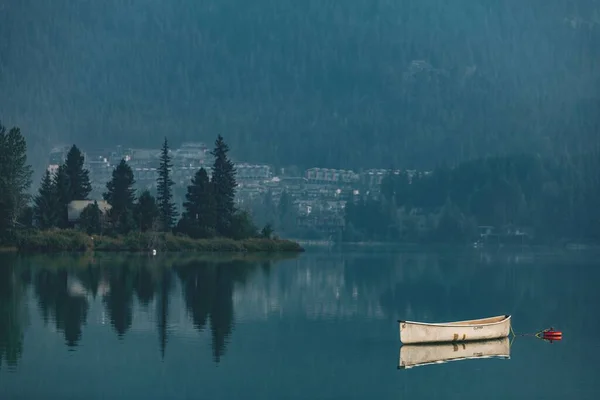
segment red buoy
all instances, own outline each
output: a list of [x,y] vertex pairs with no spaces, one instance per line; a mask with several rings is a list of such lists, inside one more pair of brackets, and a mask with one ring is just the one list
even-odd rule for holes
[[549,330],[548,331],[544,331],[542,334],[542,338],[547,340],[554,341],[558,341],[562,339],[562,331]]
[[560,331],[555,331],[552,330],[548,331],[544,331],[543,334],[546,335],[552,336],[553,335],[562,335],[562,332]]

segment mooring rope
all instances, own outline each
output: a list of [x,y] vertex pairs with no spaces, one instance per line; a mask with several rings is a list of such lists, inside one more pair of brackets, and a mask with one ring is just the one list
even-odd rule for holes
[[[513,341],[516,336],[521,336],[526,337],[524,336],[534,337],[546,340],[552,340],[552,339],[544,337],[544,333],[549,332],[553,333],[553,329],[552,327],[541,330],[535,333],[526,333],[516,334],[513,329],[512,324],[510,327],[510,331],[513,336]],[[559,331],[557,335],[562,336]]]

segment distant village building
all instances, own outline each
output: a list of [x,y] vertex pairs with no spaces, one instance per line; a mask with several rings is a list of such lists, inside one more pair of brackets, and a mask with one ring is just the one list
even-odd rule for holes
[[[371,169],[357,173],[351,170],[323,168],[311,168],[302,172],[298,168],[280,169],[280,176],[274,176],[273,168],[266,164],[253,164],[239,161],[234,163],[238,185],[235,200],[239,208],[255,206],[265,198],[265,194],[269,192],[271,201],[277,206],[284,191],[290,196],[298,217],[297,226],[324,233],[339,233],[344,226],[345,205],[349,202],[355,202],[369,198],[375,200],[379,199],[381,182],[391,172],[387,169]],[[94,149],[83,153],[85,157],[85,168],[89,171],[93,197],[100,198],[112,176],[113,170],[123,158],[132,169],[138,191],[146,189],[153,191],[156,187],[161,150],[158,144],[156,148],[125,148],[118,146],[108,149]],[[174,199],[180,212],[185,190],[200,167],[205,168],[210,178],[213,158],[208,147],[203,142],[186,142],[176,149],[169,150],[172,160],[171,179],[175,182]],[[64,161],[71,146],[56,146],[50,153],[48,170],[55,172]],[[69,221],[73,224],[77,223],[83,209],[93,201],[75,201],[68,205]],[[431,222],[424,217],[412,215],[403,216],[409,220],[407,227],[420,229]],[[105,201],[97,201],[100,208],[104,214],[111,208]],[[406,170],[409,179],[424,173],[412,170]],[[393,174],[400,174],[400,170],[394,170]],[[516,231],[515,236],[522,232]]]
[[122,159],[124,159],[132,169],[139,168],[154,168],[158,167],[159,163],[160,155],[160,149],[147,149],[142,148],[138,149],[129,149],[123,152],[122,156],[114,160],[115,166]]
[[317,184],[313,183],[314,184],[309,184],[305,185],[304,193],[303,194],[305,198],[312,199],[318,199],[335,198],[340,191],[337,187],[338,186]]
[[149,182],[155,182],[158,177],[158,172],[157,168],[150,168],[146,167],[146,168],[139,167],[133,169],[134,178],[137,183],[144,185]]
[[352,184],[359,181],[359,176],[354,171],[348,170],[342,170],[322,168],[311,168],[306,171],[305,176],[309,183],[324,184]]
[[236,202],[240,204],[249,201],[253,201],[259,199],[267,190],[265,186],[258,182],[248,182],[246,183],[238,183],[236,194]]
[[[171,177],[177,186],[186,187],[190,184],[192,179],[195,175],[199,169],[199,167],[174,167],[171,171]],[[210,171],[207,171],[210,179],[210,175],[211,177]]]
[[47,169],[51,174],[55,174],[58,169],[59,165],[63,164],[65,162],[67,154],[71,146],[64,145],[60,145],[52,148],[49,155]]
[[361,184],[367,187],[372,188],[376,187],[380,185],[384,177],[388,174],[388,170],[384,169],[369,169],[360,174],[360,180]]
[[269,165],[259,164],[238,163],[235,164],[236,174],[237,179],[243,181],[245,180],[262,181],[270,180],[272,177],[272,170]]
[[286,177],[274,177],[269,181],[265,183],[265,187],[272,192],[274,201],[278,203],[281,195],[284,190],[293,198],[301,198],[304,194],[306,183],[307,182],[306,178],[300,177]]
[[101,193],[106,190],[106,183],[111,179],[113,168],[110,161],[110,150],[95,150],[97,151],[88,152],[84,152],[85,162],[84,168],[88,169],[93,192],[96,193]]
[[202,142],[185,142],[177,149],[172,152],[173,162],[174,167],[189,167],[198,169],[201,167],[210,168],[212,161],[212,156],[206,144]]

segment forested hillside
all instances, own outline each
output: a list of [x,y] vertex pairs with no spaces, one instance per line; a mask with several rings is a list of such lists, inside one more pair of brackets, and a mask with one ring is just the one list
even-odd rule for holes
[[484,155],[529,151],[549,155],[577,153],[599,139],[600,97],[600,2],[596,0],[481,0],[342,0],[148,0],[142,1],[0,0],[0,117],[8,126],[19,125],[36,153],[41,155],[55,142],[79,143],[84,149],[94,146],[145,146],[169,135],[174,145],[187,140],[209,141],[219,133],[238,151],[231,156],[248,161],[328,167],[400,167],[429,168],[442,161],[453,163]]
[[549,242],[559,240],[572,240],[597,243],[600,237],[600,151],[596,148],[581,156],[548,158],[526,155],[507,157],[493,157],[466,162],[453,169],[441,167],[428,174],[420,174],[410,178],[406,173],[388,174],[381,184],[381,195],[378,199],[368,198],[346,207],[346,240],[369,240],[462,242],[479,238],[478,227],[487,226],[505,229],[525,229],[529,237],[540,242]]

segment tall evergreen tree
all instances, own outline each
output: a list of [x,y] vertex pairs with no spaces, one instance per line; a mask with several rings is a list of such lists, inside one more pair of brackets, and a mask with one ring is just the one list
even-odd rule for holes
[[215,227],[218,235],[226,237],[232,236],[233,232],[233,222],[235,211],[235,207],[234,203],[236,183],[236,171],[233,163],[228,157],[229,147],[224,141],[222,136],[218,134],[218,138],[215,142],[215,148],[210,152],[214,159],[211,183],[212,183],[216,208],[216,222]]
[[46,170],[39,189],[38,194],[34,199],[34,219],[38,227],[42,229],[46,229],[58,226],[58,216],[57,212],[59,211],[56,189],[54,185],[52,176],[49,170]]
[[87,205],[82,211],[80,217],[80,223],[81,227],[86,233],[90,235],[95,234],[100,234],[102,231],[102,213],[96,201],[94,203]]
[[68,212],[67,207],[70,200],[69,187],[70,189],[69,177],[67,173],[65,164],[61,164],[58,168],[54,176],[53,182],[56,198],[55,204],[56,206],[57,226],[61,228],[68,228]]
[[186,200],[183,205],[185,210],[182,216],[180,223],[179,230],[187,234],[192,237],[205,237],[214,235],[216,220],[216,206],[211,183],[205,168],[200,168],[192,179],[191,184],[187,187]]
[[232,225],[233,229],[230,237],[235,240],[240,240],[259,236],[258,229],[254,223],[250,214],[247,210],[242,210],[240,209],[235,212],[232,219]]
[[133,214],[135,198],[135,193],[133,186],[135,182],[132,170],[123,158],[114,170],[112,174],[112,178],[106,185],[108,191],[103,194],[104,200],[111,204],[111,209],[108,214],[110,221],[117,232],[124,234],[129,232],[134,226]]
[[143,232],[145,232],[154,229],[159,213],[155,198],[151,195],[149,191],[145,190],[139,197],[138,201],[135,206],[134,216],[137,227]]
[[172,227],[177,217],[177,212],[174,202],[172,201],[173,195],[171,186],[175,185],[170,176],[170,171],[172,167],[168,144],[166,137],[165,136],[161,152],[157,183],[157,201],[159,209],[159,214],[161,225],[161,230],[165,231],[169,231]]
[[27,192],[31,184],[32,168],[27,162],[27,147],[26,142],[19,128],[13,127],[7,132],[5,127],[0,122],[0,237],[15,225],[22,209],[26,206],[29,198]]
[[92,189],[89,177],[89,171],[84,168],[84,157],[80,150],[74,145],[73,145],[67,155],[65,163],[65,171],[69,178],[69,194],[68,201],[77,200],[86,200]]
[[33,226],[34,215],[33,208],[31,205],[27,205],[22,209],[17,221],[18,221],[19,226],[22,228],[32,228]]

